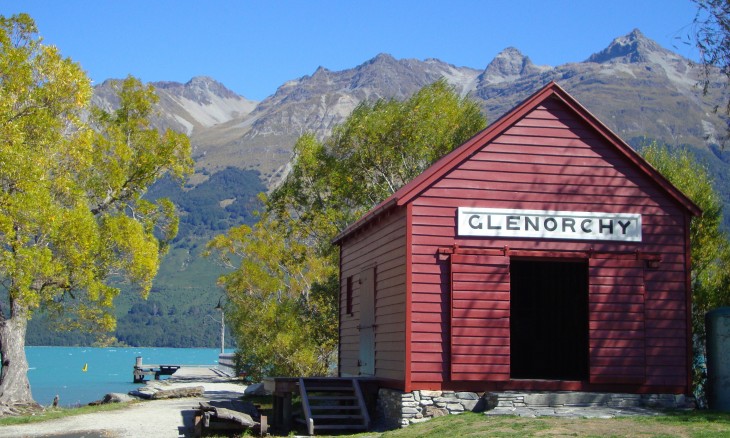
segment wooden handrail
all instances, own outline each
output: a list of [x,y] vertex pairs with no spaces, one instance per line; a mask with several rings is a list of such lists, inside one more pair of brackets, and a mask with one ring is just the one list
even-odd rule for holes
[[370,419],[366,404],[360,387],[359,381],[356,379],[352,379],[353,388],[358,399],[359,404],[365,427],[366,431],[370,429]]
[[312,415],[311,409],[309,403],[307,392],[303,378],[299,378],[299,385],[300,393],[302,401],[302,406],[304,413],[307,429],[310,436],[314,436],[314,421]]

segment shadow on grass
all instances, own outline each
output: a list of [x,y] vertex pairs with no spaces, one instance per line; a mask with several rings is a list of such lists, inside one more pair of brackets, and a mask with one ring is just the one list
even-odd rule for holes
[[717,422],[730,423],[730,413],[703,409],[701,410],[696,410],[686,411],[682,410],[672,411],[663,411],[661,416],[655,417],[656,420],[664,422],[689,423],[694,422],[698,423],[705,422]]

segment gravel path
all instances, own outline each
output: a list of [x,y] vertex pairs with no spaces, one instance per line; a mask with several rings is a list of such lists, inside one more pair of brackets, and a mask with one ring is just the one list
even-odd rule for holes
[[190,386],[203,386],[205,391],[202,397],[147,401],[131,404],[127,407],[119,410],[66,417],[62,419],[30,424],[0,427],[0,437],[41,437],[74,438],[111,437],[117,438],[128,437],[157,437],[161,438],[174,437],[192,437],[194,408],[202,401],[219,401],[235,399],[241,397],[246,386],[207,376],[186,376],[182,379],[171,379],[165,382],[166,387],[171,388]]

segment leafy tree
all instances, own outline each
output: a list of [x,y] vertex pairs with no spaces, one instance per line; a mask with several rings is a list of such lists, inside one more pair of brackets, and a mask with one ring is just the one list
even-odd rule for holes
[[[371,208],[418,175],[441,157],[485,127],[486,123],[477,104],[472,99],[461,99],[443,79],[424,88],[404,102],[385,100],[360,104],[342,125],[335,128],[332,136],[321,144],[311,135],[303,135],[295,146],[294,167],[280,188],[272,194],[268,207],[280,216],[289,208],[296,219],[304,222],[316,237],[331,238]],[[332,222],[331,228],[322,236],[316,223],[326,216],[325,222]]]
[[[698,9],[694,19],[694,41],[700,52],[701,62],[703,69],[703,78],[700,82],[703,88],[704,95],[708,93],[713,84],[714,71],[717,67],[726,78],[725,89],[730,85],[730,2],[726,0],[691,0],[697,4]],[[725,141],[730,135],[730,118],[726,119],[727,126]],[[730,116],[730,98],[728,98],[725,109],[725,115]]]
[[[718,307],[730,305],[730,240],[727,233],[723,228],[722,201],[713,187],[713,182],[706,168],[696,161],[687,149],[672,150],[654,143],[642,150],[643,156],[673,184],[682,191],[703,210],[702,217],[692,219],[690,226],[692,309],[692,331],[694,335],[694,343],[695,357],[705,357],[705,332],[704,317],[707,312]],[[694,370],[694,382],[701,398],[704,382],[704,369],[698,362]]]
[[170,131],[162,133],[150,128],[148,121],[156,97],[151,87],[146,87],[132,77],[118,83],[119,108],[111,113],[88,106],[92,91],[89,80],[79,65],[61,56],[57,48],[43,44],[33,20],[25,13],[10,18],[0,17],[0,168],[0,279],[4,300],[0,302],[0,353],[2,357],[0,376],[0,411],[11,412],[19,405],[34,405],[27,376],[28,366],[24,350],[27,321],[38,308],[63,319],[67,328],[81,327],[106,332],[113,328],[112,300],[119,290],[113,285],[125,280],[137,286],[143,295],[147,294],[158,268],[160,256],[178,228],[173,205],[164,199],[153,203],[142,199],[146,187],[167,173],[182,179],[192,168],[188,137]]
[[419,174],[442,156],[467,140],[487,124],[475,101],[461,98],[442,80],[424,88],[406,101],[384,100],[359,105],[341,126],[336,127],[331,137],[320,143],[312,134],[304,134],[295,144],[292,170],[280,187],[267,199],[260,221],[253,227],[238,227],[211,241],[208,249],[219,253],[223,261],[232,265],[237,256],[241,261],[236,270],[220,279],[229,297],[229,317],[237,340],[239,361],[255,379],[265,375],[323,375],[329,372],[336,358],[339,284],[338,277],[338,254],[330,241],[352,222]]
[[336,354],[337,300],[332,294],[322,293],[319,284],[329,278],[336,278],[335,266],[331,257],[319,255],[315,249],[287,233],[289,225],[266,213],[253,228],[245,225],[232,229],[224,236],[219,236],[212,240],[208,247],[218,250],[227,263],[231,263],[231,255],[241,262],[237,269],[220,279],[228,295],[227,321],[236,338],[238,359],[250,377],[257,380],[266,375],[325,375]]

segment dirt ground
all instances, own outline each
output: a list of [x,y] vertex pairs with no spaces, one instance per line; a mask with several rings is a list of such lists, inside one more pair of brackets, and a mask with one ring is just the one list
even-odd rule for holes
[[157,437],[161,438],[174,437],[192,437],[194,409],[202,401],[218,401],[234,399],[242,396],[245,386],[237,383],[192,381],[178,383],[170,383],[170,388],[185,386],[204,386],[205,391],[202,397],[147,401],[131,404],[127,407],[119,410],[74,416],[38,423],[0,427],[0,437],[35,437],[80,438],[111,437],[117,438],[130,437]]

